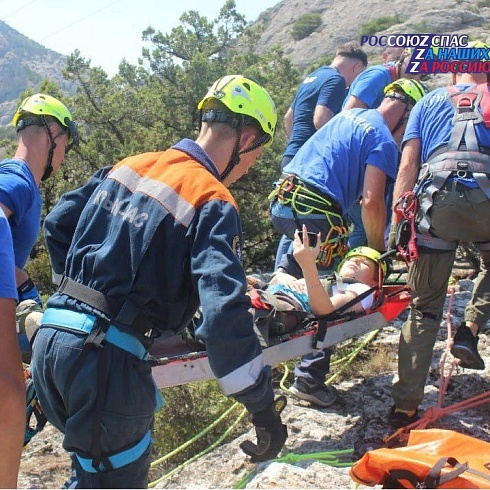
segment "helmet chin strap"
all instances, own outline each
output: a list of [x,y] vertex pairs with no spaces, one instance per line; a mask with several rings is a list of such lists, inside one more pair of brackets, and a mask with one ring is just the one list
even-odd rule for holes
[[391,132],[392,135],[396,133],[398,130],[403,124],[404,118],[405,118],[405,114],[407,113],[409,105],[408,102],[407,104],[406,102],[404,111],[402,115],[399,119],[395,127]]
[[242,135],[243,123],[240,123],[237,128],[237,133],[234,147],[229,161],[225,169],[220,176],[222,181],[227,177],[228,177],[231,172],[235,166],[239,164],[240,158],[240,154],[239,150],[241,135]]
[[224,171],[220,176],[222,181],[230,174],[233,169],[240,161],[240,156],[255,150],[269,141],[269,135],[265,134],[257,139],[256,143],[250,147],[240,152],[239,149],[242,132],[243,125],[239,125],[237,129],[237,136],[233,150],[228,164]]
[[54,149],[56,148],[56,144],[50,130],[48,125],[44,117],[42,115],[41,119],[50,140],[50,146],[48,154],[48,157],[46,165],[45,170],[41,179],[41,181],[47,180],[51,175],[53,171],[52,161],[53,159]]

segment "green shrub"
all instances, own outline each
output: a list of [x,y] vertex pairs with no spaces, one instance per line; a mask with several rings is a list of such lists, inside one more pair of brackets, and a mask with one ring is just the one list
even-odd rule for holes
[[49,256],[46,250],[40,249],[33,257],[32,255],[26,266],[26,270],[36,286],[38,290],[43,297],[51,295],[55,291],[56,287],[53,285],[51,267]]
[[368,36],[376,33],[385,30],[393,25],[400,23],[400,19],[398,15],[393,16],[386,16],[380,17],[373,19],[365,24],[361,28],[361,35],[365,35]]
[[293,38],[298,41],[307,37],[311,34],[320,26],[322,22],[321,15],[317,13],[310,13],[302,15],[298,18],[293,27],[291,33]]
[[[168,388],[162,391],[165,403],[164,407],[156,414],[153,436],[154,440],[152,461],[174,450],[198,434],[210,425],[235,403],[232,398],[225,397],[215,380],[205,382],[198,382],[172,388]],[[158,465],[152,472],[151,479],[156,479],[208,447],[217,440],[236,419],[243,408],[241,405],[210,431],[187,448],[174,456]],[[244,423],[238,425],[234,432],[223,442],[229,442],[251,427],[248,419],[244,419]]]
[[329,66],[333,60],[333,56],[331,55],[326,55],[313,64],[308,67],[305,73],[307,74],[323,66]]

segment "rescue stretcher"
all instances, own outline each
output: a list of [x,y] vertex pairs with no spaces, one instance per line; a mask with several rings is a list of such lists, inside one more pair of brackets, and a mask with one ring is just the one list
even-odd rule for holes
[[[282,362],[288,361],[319,349],[335,345],[348,339],[360,336],[370,331],[380,329],[386,326],[404,311],[410,300],[410,294],[406,285],[400,284],[387,284],[382,287],[383,291],[382,300],[378,306],[363,313],[347,312],[335,321],[322,322],[312,317],[302,322],[295,331],[268,339],[268,346],[263,348],[264,362],[273,367]],[[177,386],[193,382],[208,380],[214,377],[205,351],[193,352],[179,334],[155,343],[150,352],[154,359],[156,364],[153,368],[153,376],[158,388]]]

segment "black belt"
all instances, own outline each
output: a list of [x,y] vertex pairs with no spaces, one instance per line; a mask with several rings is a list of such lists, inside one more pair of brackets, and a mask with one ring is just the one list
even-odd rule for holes
[[[127,318],[121,318],[124,324],[130,323],[130,328],[141,334],[145,334],[154,328],[152,320],[140,309],[132,307],[128,308],[129,303],[125,304],[119,308],[115,316],[106,296],[103,293],[81,283],[76,282],[70,278],[63,276],[62,280],[58,289],[59,292],[88,305],[98,310],[106,315],[112,321],[118,322],[120,313]],[[130,322],[126,322],[129,318]]]

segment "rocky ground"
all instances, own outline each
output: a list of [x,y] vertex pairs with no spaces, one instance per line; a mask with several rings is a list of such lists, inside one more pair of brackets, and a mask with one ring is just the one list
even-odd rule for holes
[[[376,374],[363,372],[361,362],[358,372],[337,384],[340,399],[329,409],[316,409],[286,394],[288,401],[283,418],[289,428],[289,437],[282,454],[306,454],[351,449],[374,437],[390,433],[385,424],[386,416],[392,404],[390,393],[396,367],[396,350],[402,317],[380,332],[361,355],[367,358],[367,352],[376,352],[384,367],[373,369]],[[171,477],[158,484],[159,488],[232,488],[248,475],[246,488],[355,488],[348,474],[348,468],[337,468],[321,463],[316,457],[300,462],[250,464],[239,448],[239,443],[246,438],[254,438],[251,432],[219,448],[186,467]],[[69,475],[69,458],[61,447],[61,438],[52,427],[48,427],[33,439],[23,454],[19,483],[19,488],[60,488]],[[439,394],[439,370],[441,358],[446,351],[447,326],[456,329],[462,319],[464,306],[469,298],[474,282],[462,279],[458,284],[453,295],[448,295],[445,309],[446,313],[438,337],[422,410],[436,406]],[[487,365],[484,371],[458,369],[451,379],[443,405],[447,406],[490,390],[490,329],[488,324],[480,335],[479,350]],[[428,426],[455,430],[490,442],[490,403],[445,416]],[[152,471],[152,481],[161,475],[157,468]],[[446,365],[452,360],[450,354]]]

